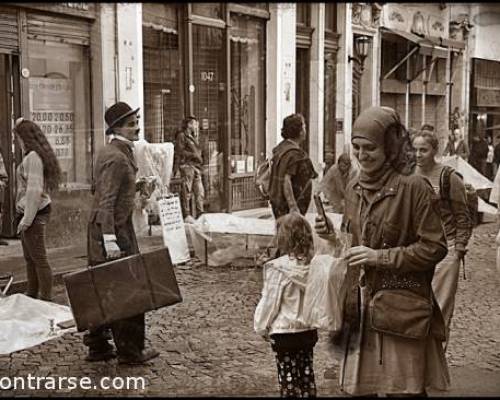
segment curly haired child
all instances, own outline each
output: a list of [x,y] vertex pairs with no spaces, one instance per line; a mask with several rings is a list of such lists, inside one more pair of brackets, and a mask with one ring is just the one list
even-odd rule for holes
[[313,349],[318,339],[317,330],[304,323],[304,296],[309,273],[310,264],[314,254],[313,233],[311,227],[305,218],[298,213],[290,213],[278,219],[276,240],[279,250],[283,256],[264,265],[264,282],[261,299],[256,309],[254,319],[254,328],[257,333],[271,342],[272,348],[276,354],[276,358],[281,397],[316,397],[316,388],[313,367]]

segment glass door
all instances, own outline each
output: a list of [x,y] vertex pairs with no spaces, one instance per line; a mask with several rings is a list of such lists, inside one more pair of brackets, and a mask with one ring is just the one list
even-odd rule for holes
[[2,219],[0,227],[2,236],[11,237],[15,236],[14,216],[15,210],[15,195],[16,191],[15,168],[21,157],[21,154],[12,132],[16,115],[20,115],[20,103],[19,76],[17,72],[19,71],[19,60],[17,56],[5,54],[0,54],[0,130],[0,150],[5,165],[5,169],[8,176],[8,184],[6,188],[3,192],[3,197],[0,201],[2,204]]
[[220,211],[224,208],[224,180],[223,163],[225,159],[224,142],[225,128],[225,92],[226,88],[224,40],[223,29],[197,25],[193,25],[193,70],[195,91],[194,92],[194,113],[199,121],[199,134],[204,163],[203,180],[205,191],[205,210],[209,212]]

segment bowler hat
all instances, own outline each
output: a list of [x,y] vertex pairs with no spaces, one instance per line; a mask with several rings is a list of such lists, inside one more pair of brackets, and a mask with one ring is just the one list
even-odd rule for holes
[[140,108],[133,110],[127,103],[123,102],[118,102],[113,105],[106,110],[105,115],[105,120],[109,128],[106,131],[106,135],[112,134],[112,128],[114,127],[121,121],[127,117],[138,112]]

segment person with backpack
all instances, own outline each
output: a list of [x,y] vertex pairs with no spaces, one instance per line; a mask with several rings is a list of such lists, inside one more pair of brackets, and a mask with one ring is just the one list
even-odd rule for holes
[[305,216],[312,197],[312,180],[318,176],[308,155],[300,146],[306,138],[306,126],[304,118],[301,114],[293,114],[286,117],[283,122],[282,133],[283,140],[273,149],[272,153],[269,189],[269,198],[274,216],[276,220],[280,217],[291,212],[297,212]]
[[416,174],[426,177],[430,182],[439,200],[441,219],[446,235],[448,250],[447,257],[437,265],[432,282],[433,290],[443,315],[446,327],[446,336],[445,349],[449,339],[449,331],[455,304],[455,299],[458,286],[460,264],[465,262],[464,258],[467,251],[467,246],[472,233],[473,223],[468,206],[467,194],[464,182],[459,174],[450,167],[437,162],[435,158],[438,153],[438,139],[433,132],[424,130],[417,133],[412,140],[416,155],[417,163]]

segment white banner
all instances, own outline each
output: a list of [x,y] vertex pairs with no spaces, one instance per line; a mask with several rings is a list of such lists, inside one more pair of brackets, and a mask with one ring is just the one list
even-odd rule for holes
[[163,236],[163,241],[166,247],[168,247],[173,264],[176,264],[186,262],[190,259],[189,250],[182,213],[179,197],[177,196],[171,196],[173,197],[163,198],[158,200],[159,213]]

